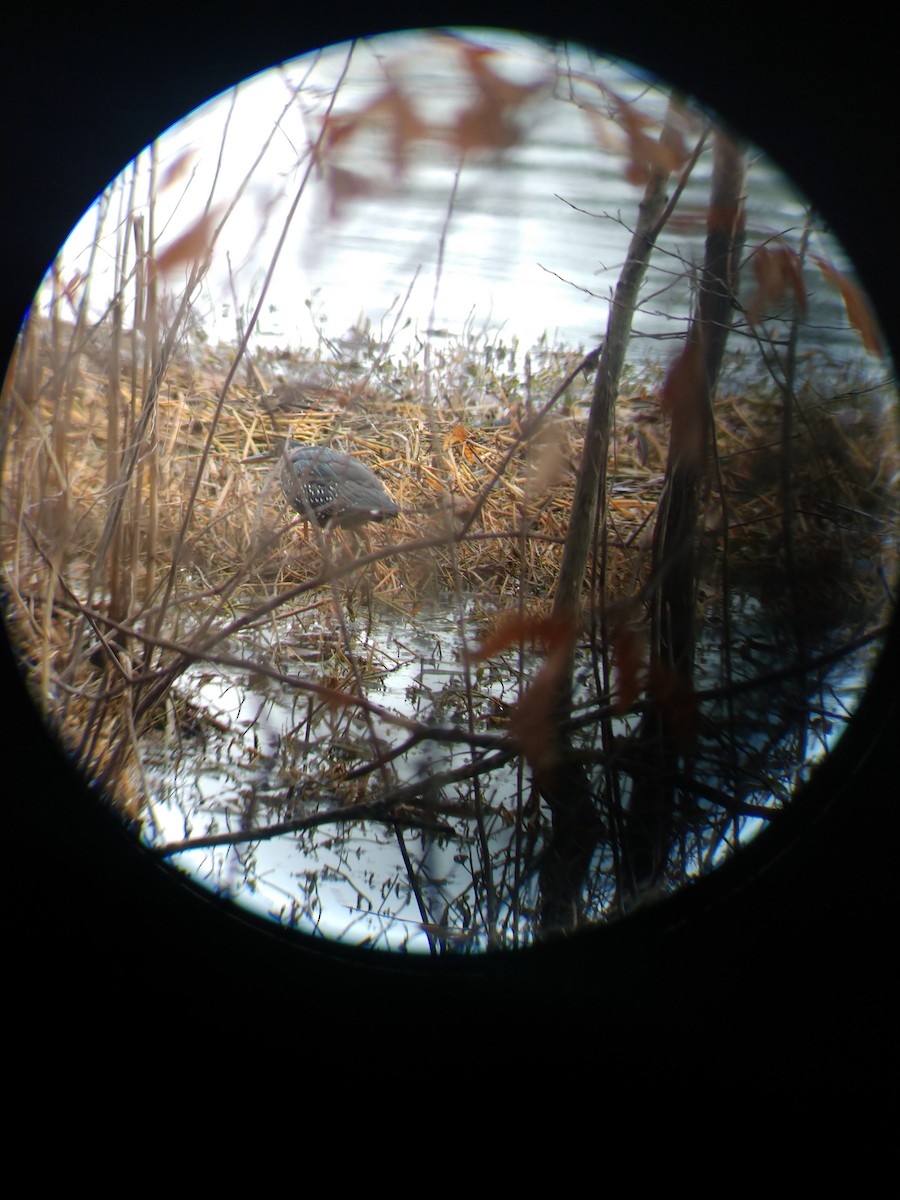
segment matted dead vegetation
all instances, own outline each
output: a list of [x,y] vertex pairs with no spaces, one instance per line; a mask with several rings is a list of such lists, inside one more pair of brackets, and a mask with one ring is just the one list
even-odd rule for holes
[[[28,324],[6,385],[2,531],[7,612],[34,695],[83,763],[118,788],[128,778],[142,727],[159,719],[171,683],[188,663],[227,646],[229,634],[262,622],[332,620],[334,588],[348,611],[372,604],[408,617],[449,594],[478,598],[485,615],[517,607],[546,612],[557,578],[583,436],[587,374],[580,353],[544,350],[520,369],[505,346],[462,344],[431,351],[427,370],[413,354],[399,360],[363,332],[344,346],[322,346],[317,353],[260,355],[242,368],[221,402],[231,349],[182,344],[160,377],[151,421],[144,411],[153,367],[135,338],[121,351],[117,396],[111,400],[109,328],[85,333],[35,319]],[[893,572],[896,452],[872,395],[848,407],[841,383],[833,393],[818,396],[808,383],[791,464],[798,550],[790,599],[810,628],[858,631],[886,599],[885,579]],[[789,603],[784,553],[779,403],[763,393],[724,397],[716,403],[717,476],[709,495],[704,542],[711,563],[719,561],[727,544],[728,587],[759,596],[775,613]],[[617,403],[606,536],[585,588],[585,611],[640,597],[667,444],[667,430],[649,369]],[[362,538],[322,537],[288,510],[277,484],[277,460],[248,462],[288,436],[349,451],[375,470],[402,509],[396,522],[367,528]],[[714,609],[722,575],[713,570],[700,600]]]

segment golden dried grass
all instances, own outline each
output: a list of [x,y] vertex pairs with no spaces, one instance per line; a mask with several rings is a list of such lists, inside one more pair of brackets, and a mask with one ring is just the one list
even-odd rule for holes
[[[167,679],[232,629],[290,618],[298,608],[329,607],[335,587],[348,605],[374,602],[408,615],[447,593],[475,594],[494,610],[520,605],[546,612],[559,570],[581,447],[586,381],[580,378],[540,426],[531,419],[579,357],[558,355],[525,379],[469,345],[434,354],[427,377],[415,361],[391,362],[381,355],[259,357],[220,402],[232,351],[196,345],[172,355],[151,402],[151,367],[135,338],[112,386],[108,350],[96,335],[70,356],[72,334],[35,319],[26,331],[5,386],[2,537],[7,614],[38,700],[84,757],[120,773],[142,726],[167,699]],[[891,555],[885,529],[896,517],[896,447],[873,416],[861,415],[852,428],[822,405],[807,404],[811,419],[794,436],[790,452],[799,558],[793,569],[818,614],[829,594],[836,609],[851,589],[876,588],[847,569],[852,559]],[[779,482],[779,407],[761,397],[731,396],[716,402],[717,462],[703,537],[711,554],[720,553],[726,530],[732,586],[755,586],[784,577],[784,494]],[[593,604],[639,595],[649,564],[649,538],[663,477],[668,431],[652,377],[617,402],[605,536],[598,544],[604,585]],[[367,526],[359,540],[324,539],[297,519],[281,498],[276,458],[252,462],[288,436],[354,453],[378,474],[402,510],[396,522]],[[140,452],[129,461],[128,445],[137,438]]]

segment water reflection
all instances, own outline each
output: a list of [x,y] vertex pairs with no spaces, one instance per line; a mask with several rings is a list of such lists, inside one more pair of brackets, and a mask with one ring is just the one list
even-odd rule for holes
[[[345,943],[395,949],[455,951],[529,945],[540,928],[540,881],[552,835],[536,789],[508,738],[508,716],[521,693],[522,665],[504,655],[466,680],[455,602],[414,622],[381,619],[354,633],[350,649],[378,679],[366,694],[378,711],[373,728],[357,714],[320,705],[303,690],[310,680],[329,676],[326,661],[310,672],[309,631],[286,631],[277,647],[244,646],[249,662],[272,659],[285,673],[284,682],[196,667],[178,684],[180,735],[147,740],[145,762],[154,797],[147,841],[197,878],[279,923]],[[682,779],[673,850],[655,896],[708,873],[777,814],[843,729],[865,684],[876,640],[869,632],[848,643],[846,628],[809,647],[808,670],[798,670],[768,606],[746,590],[732,600],[735,665],[725,686],[720,628],[714,618],[707,625],[698,652],[698,699],[703,722],[688,775]],[[612,751],[604,749],[599,732],[604,706],[594,691],[590,654],[581,652],[573,745],[588,770],[600,820],[578,921],[614,920],[624,912],[622,874],[627,845],[624,818],[634,780],[654,770],[636,737],[641,711],[612,719]],[[391,787],[381,789],[373,762],[390,758]],[[313,636],[326,658],[335,648],[324,630]],[[291,672],[302,655],[305,673],[291,687]],[[468,697],[474,698],[473,723],[467,723]],[[854,626],[867,614],[853,610]]]

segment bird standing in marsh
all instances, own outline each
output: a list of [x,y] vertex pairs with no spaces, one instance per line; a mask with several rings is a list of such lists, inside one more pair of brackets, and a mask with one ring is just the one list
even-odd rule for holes
[[389,496],[377,476],[357,459],[326,447],[310,446],[291,440],[284,445],[281,464],[281,485],[285,497],[300,515],[324,528],[356,529],[369,522],[379,522],[397,517],[400,509]]

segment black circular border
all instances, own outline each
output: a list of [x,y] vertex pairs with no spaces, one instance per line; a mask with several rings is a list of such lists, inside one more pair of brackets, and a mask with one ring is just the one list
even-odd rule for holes
[[[8,645],[1,648],[6,724],[7,915],[14,932],[12,993],[24,1020],[56,1033],[55,1045],[112,1044],[122,1035],[122,1002],[128,998],[176,1033],[189,1018],[225,1038],[275,1012],[288,1019],[304,1058],[366,1072],[396,1064],[405,1047],[425,1046],[464,1073],[492,1046],[505,1049],[497,1068],[552,1072],[561,1084],[607,1064],[650,1074],[677,1072],[702,1041],[707,1071],[715,1061],[735,1081],[877,1078],[890,1055],[897,990],[891,963],[897,916],[896,865],[898,627],[897,622],[858,716],[823,770],[784,821],[701,888],[611,928],[521,955],[437,963],[339,951],[283,935],[188,886],[148,858],[75,776],[27,701]],[[50,27],[14,15],[4,51],[2,152],[7,181],[2,197],[5,275],[2,296],[4,364],[33,290],[80,211],[144,143],[207,97],[271,63],[352,35],[427,24],[491,24],[586,42],[645,65],[704,100],[766,150],[823,209],[870,291],[897,360],[896,199],[891,175],[895,101],[891,44],[869,25],[809,16],[805,5],[679,6],[651,0],[636,7],[569,4],[550,14],[511,4],[387,4],[377,13],[347,4],[338,13],[310,14],[306,5],[269,3],[263,23],[235,4],[156,6],[153,17],[101,4],[55,16]]]

